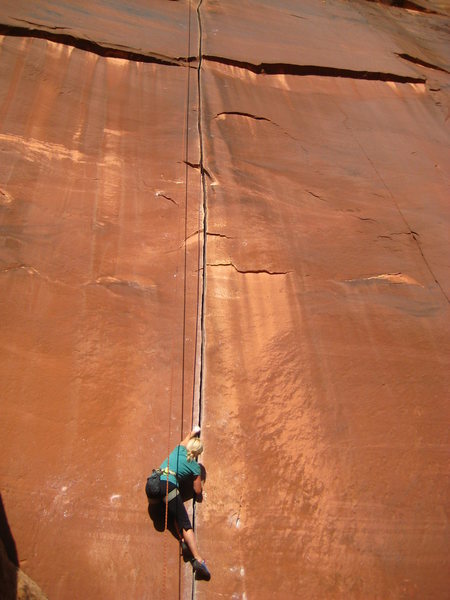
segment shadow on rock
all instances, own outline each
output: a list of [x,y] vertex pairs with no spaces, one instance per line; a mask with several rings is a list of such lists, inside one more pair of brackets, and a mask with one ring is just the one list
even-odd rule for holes
[[7,518],[1,494],[0,495],[0,598],[3,600],[47,600],[47,598],[38,585],[27,576],[19,567],[19,560],[16,546]]
[[15,543],[7,519],[2,497],[0,496],[0,596],[6,600],[16,600],[17,586],[17,574],[19,562]]

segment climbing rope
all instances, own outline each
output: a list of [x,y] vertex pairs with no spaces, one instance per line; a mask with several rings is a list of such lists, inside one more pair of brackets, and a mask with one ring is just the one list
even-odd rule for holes
[[[191,90],[190,89],[190,69],[189,64],[191,44],[191,0],[187,1],[187,19],[188,23],[186,64],[187,68],[185,115],[183,130],[183,147],[182,154],[185,167],[184,222],[184,234],[182,247],[184,247],[183,266],[183,303],[182,336],[181,411],[181,423],[180,430],[182,435],[184,423],[185,401],[186,343],[187,301],[187,272],[188,254],[187,249],[188,227],[189,166],[189,115]],[[173,403],[175,376],[174,362],[175,350],[175,335],[172,339],[170,389],[169,399],[168,448],[167,452],[168,462],[168,469],[170,469],[170,461]],[[163,597],[167,596],[167,567],[168,563],[167,548],[167,539],[164,545],[163,568]],[[194,360],[193,393],[194,397],[196,374],[198,324],[196,324],[194,343]],[[177,305],[179,281],[179,260],[177,264],[175,275],[175,306]],[[165,506],[164,530],[167,530],[168,522],[168,501]],[[177,239],[180,239],[181,227],[181,210],[178,215],[178,230]],[[198,315],[199,295],[199,284],[197,284],[197,297],[196,302]],[[166,498],[169,492],[169,477],[166,481]],[[180,583],[181,579],[181,573],[179,573],[179,598],[181,593]],[[200,242],[198,242],[198,252],[200,256]],[[181,562],[179,562],[179,571],[181,570]]]

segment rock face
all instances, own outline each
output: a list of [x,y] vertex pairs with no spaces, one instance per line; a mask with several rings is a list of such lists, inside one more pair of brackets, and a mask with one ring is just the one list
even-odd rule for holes
[[[53,598],[195,598],[444,599],[448,592],[447,438],[450,276],[448,254],[449,94],[448,9],[443,1],[375,2],[360,0],[287,0],[175,2],[47,1],[36,3],[5,0],[0,8],[0,168],[1,404],[3,432],[0,442],[1,489],[24,569]],[[199,417],[203,428],[207,477],[205,501],[194,510],[200,548],[213,574],[211,582],[192,582],[191,569],[180,560],[176,539],[156,531],[146,512],[145,478]]]

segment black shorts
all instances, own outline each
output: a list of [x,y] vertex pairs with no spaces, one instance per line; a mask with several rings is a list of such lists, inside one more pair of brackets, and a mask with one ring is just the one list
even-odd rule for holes
[[[181,494],[179,494],[168,503],[168,513],[171,518],[175,519],[180,529],[188,530],[193,529],[183,501]],[[161,479],[160,483],[161,487],[161,495],[163,499],[166,496],[167,492],[167,480]],[[170,492],[176,488],[176,485],[169,481],[168,486],[168,492]]]

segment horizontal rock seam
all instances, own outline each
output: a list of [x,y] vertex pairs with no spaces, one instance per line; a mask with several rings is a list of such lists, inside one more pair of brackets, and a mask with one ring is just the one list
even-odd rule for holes
[[[412,77],[374,71],[365,71],[315,65],[299,65],[287,63],[262,63],[258,64],[212,55],[202,55],[203,60],[240,68],[248,70],[256,74],[279,75],[336,77],[353,79],[403,83],[426,83],[426,78]],[[67,45],[108,58],[118,58],[136,62],[151,63],[167,66],[183,66],[197,60],[197,56],[179,57],[169,57],[157,54],[141,53],[122,47],[105,46],[94,41],[83,38],[79,38],[66,33],[54,33],[47,30],[0,24],[0,35],[20,37],[33,37]],[[426,67],[432,65],[417,62]]]
[[374,71],[364,71],[314,65],[299,65],[287,63],[262,63],[258,64],[210,55],[203,55],[205,60],[236,67],[248,70],[256,74],[275,75],[311,76],[334,77],[402,83],[426,83],[426,79],[418,77],[403,76],[392,73],[385,73]]
[[424,67],[440,71],[449,74],[450,72],[443,68],[415,57],[409,55],[405,53],[395,53],[402,59]]
[[442,14],[438,12],[427,8],[409,0],[367,0],[367,1],[378,4],[384,5],[390,7],[409,10],[411,11],[429,14],[440,15]]
[[150,63],[154,63],[166,66],[181,66],[186,63],[193,62],[198,59],[195,57],[178,57],[174,58],[156,54],[149,54],[137,52],[124,47],[112,46],[106,46],[85,38],[81,38],[65,33],[54,33],[43,29],[31,28],[0,24],[0,35],[16,37],[29,37],[43,39],[57,43],[73,47],[107,58],[118,58],[136,62]]

